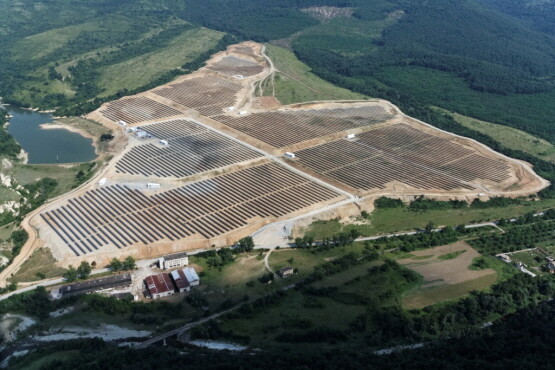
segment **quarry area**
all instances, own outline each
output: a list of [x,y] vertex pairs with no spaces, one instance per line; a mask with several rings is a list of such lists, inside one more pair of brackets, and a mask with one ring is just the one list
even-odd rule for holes
[[327,217],[369,208],[375,198],[384,195],[393,197],[424,196],[452,199],[469,199],[499,196],[517,197],[536,193],[549,183],[533,172],[530,165],[504,156],[477,142],[442,131],[405,115],[391,103],[382,100],[342,101],[324,101],[282,106],[274,97],[256,97],[260,82],[271,78],[275,68],[259,43],[243,42],[215,55],[199,70],[167,84],[142,93],[105,104],[86,117],[112,129],[123,144],[122,150],[86,185],[47,204],[29,215],[23,226],[32,230],[24,255],[37,248],[48,247],[61,266],[76,265],[83,261],[104,265],[113,258],[131,255],[137,259],[153,258],[170,253],[226,246],[263,228],[277,236],[269,241],[286,240],[291,228],[290,222],[307,217]]

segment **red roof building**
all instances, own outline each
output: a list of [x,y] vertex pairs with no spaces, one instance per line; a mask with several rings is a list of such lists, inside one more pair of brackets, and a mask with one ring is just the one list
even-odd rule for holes
[[168,273],[164,273],[156,275],[152,275],[145,278],[145,283],[147,287],[152,298],[155,299],[171,295],[175,293],[175,288],[171,278]]

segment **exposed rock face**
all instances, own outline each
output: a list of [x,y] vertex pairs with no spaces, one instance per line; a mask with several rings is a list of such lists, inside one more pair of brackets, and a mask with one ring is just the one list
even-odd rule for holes
[[313,17],[320,20],[327,20],[335,18],[349,18],[353,15],[354,9],[347,7],[338,8],[340,7],[323,6],[321,7],[312,7],[301,9],[301,11],[307,13]]

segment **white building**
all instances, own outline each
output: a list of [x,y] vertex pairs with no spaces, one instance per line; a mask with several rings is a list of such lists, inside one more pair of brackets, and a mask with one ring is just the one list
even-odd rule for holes
[[158,189],[160,188],[160,184],[158,183],[147,183],[146,186],[148,188],[154,189]]
[[290,152],[285,152],[284,155],[287,159],[288,158],[292,159],[296,157],[294,153]]
[[161,145],[168,146],[169,144],[167,140],[160,140],[160,142],[159,142]]
[[169,269],[182,266],[187,266],[188,264],[188,256],[186,252],[182,252],[178,253],[169,255],[159,258],[159,267],[162,269]]
[[147,132],[143,131],[137,131],[136,134],[137,138],[146,138],[147,136]]
[[119,123],[118,124],[122,126],[127,126],[127,123],[125,121],[121,120],[117,122]]
[[354,134],[348,134],[346,138],[349,139],[353,139],[357,136]]
[[97,184],[100,186],[102,186],[106,184],[107,180],[107,178],[103,178],[99,180]]

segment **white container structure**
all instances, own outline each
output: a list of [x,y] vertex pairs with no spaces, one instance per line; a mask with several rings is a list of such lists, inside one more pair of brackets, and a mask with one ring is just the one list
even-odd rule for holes
[[345,137],[348,139],[353,139],[357,136],[354,134],[349,134]]
[[293,159],[296,158],[295,154],[291,152],[285,152],[284,155],[285,158]]
[[127,123],[125,121],[121,120],[117,122],[119,123],[118,124],[122,126],[127,126]]
[[160,140],[159,142],[161,145],[168,146],[169,144],[167,140]]
[[158,183],[147,183],[146,187],[152,189],[158,189],[160,188],[160,184]]
[[102,186],[106,184],[107,180],[107,178],[101,178],[98,182],[97,184],[100,186]]

